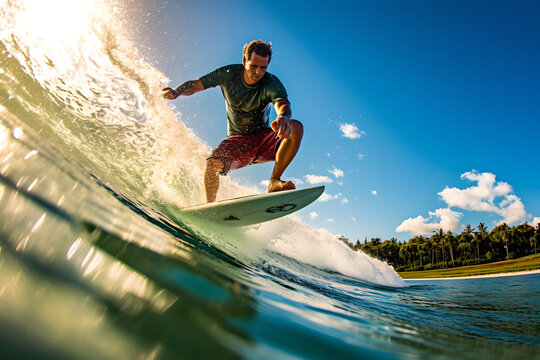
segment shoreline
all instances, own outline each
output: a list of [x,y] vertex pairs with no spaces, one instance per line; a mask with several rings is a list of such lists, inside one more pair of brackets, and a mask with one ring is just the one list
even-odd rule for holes
[[405,281],[411,281],[434,280],[458,280],[469,279],[490,278],[507,277],[516,276],[520,276],[536,274],[540,274],[540,269],[535,270],[523,271],[513,272],[499,273],[479,275],[464,276],[450,277],[426,278],[416,278],[402,279]]

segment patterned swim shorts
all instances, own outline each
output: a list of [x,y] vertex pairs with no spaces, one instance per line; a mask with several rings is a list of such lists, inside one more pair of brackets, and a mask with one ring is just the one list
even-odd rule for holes
[[219,175],[227,175],[230,170],[238,169],[248,165],[267,162],[271,161],[275,161],[275,157],[280,144],[281,140],[271,128],[268,128],[255,136],[237,135],[231,136],[223,140],[213,151],[211,155],[208,159],[214,158],[219,160],[224,164],[224,168]]

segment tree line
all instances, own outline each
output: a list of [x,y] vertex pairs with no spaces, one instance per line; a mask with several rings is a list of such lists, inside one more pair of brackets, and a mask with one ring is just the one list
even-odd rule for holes
[[399,242],[394,238],[383,241],[379,238],[366,239],[363,243],[358,240],[354,244],[341,234],[338,239],[344,242],[352,249],[356,251],[361,251],[386,262],[393,266],[398,271],[410,271],[436,269],[486,263],[513,259],[537,253],[537,246],[540,240],[540,222],[535,228],[526,222],[522,224],[510,227],[505,223],[495,226],[490,232],[482,221],[476,228],[468,224],[461,233],[444,232],[441,228],[437,230],[430,236],[416,236],[405,242]]

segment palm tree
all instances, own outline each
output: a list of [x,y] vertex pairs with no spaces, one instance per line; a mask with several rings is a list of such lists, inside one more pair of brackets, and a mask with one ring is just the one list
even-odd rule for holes
[[425,238],[422,236],[417,236],[410,240],[413,241],[415,245],[416,251],[418,255],[420,263],[420,267],[423,268],[423,262],[424,254],[426,249],[426,245]]
[[459,237],[460,241],[458,248],[461,250],[462,258],[466,257],[463,255],[467,254],[469,259],[470,259],[470,243],[466,241],[462,241],[467,239],[463,236],[461,236]]
[[[438,230],[434,232],[437,233],[429,238],[429,242],[431,243],[431,247],[433,252],[432,259],[432,263],[434,264],[438,264],[439,262],[438,253],[439,243]],[[434,254],[434,258],[433,260],[433,256]]]
[[504,239],[504,247],[506,251],[506,260],[509,260],[509,239],[508,234],[504,234],[503,241]]
[[537,251],[537,244],[540,239],[540,221],[536,226],[534,235],[531,239],[531,246],[535,245],[534,246],[534,252],[536,255]]
[[509,257],[509,250],[508,248],[510,240],[511,234],[511,230],[506,223],[501,223],[503,224],[498,225],[491,231],[491,235],[494,241],[500,244],[505,250],[506,254],[506,258],[508,261]]
[[480,222],[477,228],[479,232],[475,233],[475,237],[477,253],[477,257],[479,260],[480,256],[480,245],[484,240],[487,234],[487,229],[488,229],[483,222]]
[[400,250],[400,254],[403,258],[408,266],[413,266],[414,264],[412,260],[413,256],[412,257],[413,249],[413,239],[409,239],[409,241],[405,243],[404,244]]
[[468,249],[467,250],[469,256],[469,260],[471,258],[470,251],[470,246],[473,239],[473,235],[475,228],[471,227],[471,225],[469,224],[467,225],[466,225],[462,233],[463,237],[463,242],[466,243],[464,242],[468,243],[468,246],[464,246],[464,249]]
[[[424,247],[428,254],[428,260],[432,265],[434,262],[433,242],[431,240],[431,238],[424,238],[424,242],[425,246]],[[430,262],[429,259],[429,258],[431,258]]]
[[464,234],[468,237],[472,235],[475,229],[476,228],[471,227],[471,225],[469,224],[467,225],[466,225],[463,231]]
[[453,248],[454,235],[450,231],[446,234],[445,239],[445,243],[449,250],[451,261],[452,266],[454,265],[454,261]]

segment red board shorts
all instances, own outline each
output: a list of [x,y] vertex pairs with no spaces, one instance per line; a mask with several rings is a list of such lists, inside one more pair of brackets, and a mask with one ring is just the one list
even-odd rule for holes
[[238,169],[248,165],[267,162],[271,161],[275,161],[275,156],[279,147],[281,140],[271,128],[267,128],[260,133],[254,136],[238,135],[231,136],[223,140],[213,151],[211,155],[207,160],[212,158],[220,160],[224,166],[219,175],[227,175],[230,170]]

